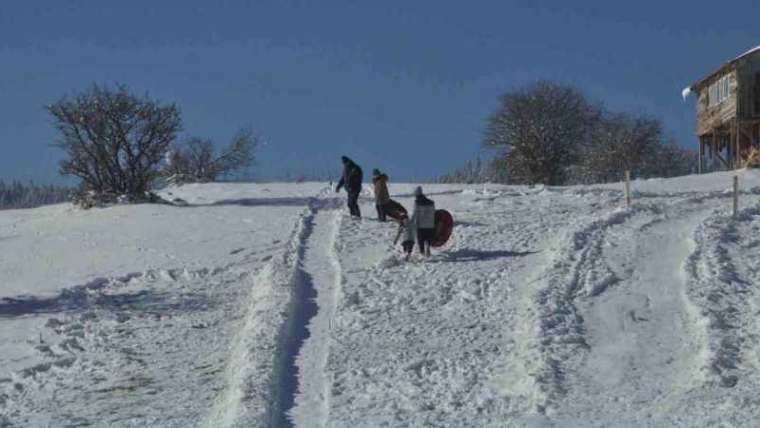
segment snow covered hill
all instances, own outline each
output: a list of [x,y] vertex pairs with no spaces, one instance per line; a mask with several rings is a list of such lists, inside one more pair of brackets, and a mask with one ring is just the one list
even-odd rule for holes
[[[456,222],[453,242],[427,260],[403,261],[392,243],[396,227],[375,221],[372,197],[367,188],[360,202],[365,218],[359,221],[347,217],[343,197],[322,183],[189,185],[166,192],[189,202],[187,207],[154,205],[122,206],[84,211],[65,205],[0,213],[0,426],[323,427],[435,426],[440,427],[635,427],[756,426],[760,416],[760,339],[756,317],[760,308],[760,273],[760,171],[740,171],[740,215],[731,218],[731,173],[633,182],[634,206],[625,208],[620,184],[558,188],[485,185],[429,185],[424,187],[437,206],[453,212]],[[412,184],[390,184],[393,198],[410,208]]]

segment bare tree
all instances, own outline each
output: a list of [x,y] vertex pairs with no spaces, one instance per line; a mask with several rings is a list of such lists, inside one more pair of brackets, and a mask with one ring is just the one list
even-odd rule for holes
[[596,124],[585,146],[576,171],[577,175],[574,181],[580,183],[591,183],[619,181],[626,170],[631,171],[634,177],[644,178],[659,177],[670,177],[692,173],[696,156],[693,152],[680,147],[673,142],[667,142],[664,137],[664,126],[659,119],[642,116],[635,116],[625,113],[606,113]]
[[237,132],[228,146],[220,152],[216,153],[213,141],[206,139],[192,138],[181,144],[175,145],[169,156],[169,161],[164,171],[165,175],[175,182],[209,182],[216,181],[221,177],[230,175],[250,167],[255,160],[255,150],[260,146],[260,140],[250,128],[244,128]]
[[625,113],[606,113],[595,125],[585,146],[578,166],[579,182],[591,183],[615,181],[619,180],[623,171],[632,171],[635,176],[644,176],[654,174],[653,165],[660,152],[660,147],[663,135],[663,126],[659,120],[645,117],[634,117]]
[[575,163],[579,149],[599,114],[599,109],[589,104],[584,95],[577,88],[544,81],[502,95],[500,108],[489,118],[484,142],[485,146],[503,150],[510,180],[516,183],[542,183],[550,185],[563,184],[566,179],[566,173],[569,166]]
[[114,89],[103,86],[93,85],[91,89],[73,97],[65,97],[56,103],[47,107],[60,134],[56,145],[67,153],[60,165],[60,172],[65,175],[72,175],[81,179],[84,189],[101,194],[125,195],[132,199],[143,199],[160,171],[160,166],[166,152],[181,128],[179,109],[174,104],[162,105],[145,97],[140,98],[130,94],[125,86],[119,85]]
[[688,149],[680,146],[672,140],[659,145],[657,152],[652,157],[653,159],[647,163],[647,168],[644,177],[672,177],[698,173],[697,172],[698,153],[694,150]]
[[217,175],[216,166],[214,163],[214,149],[212,141],[196,138],[191,138],[180,146],[176,146],[171,152],[168,164],[164,172],[167,176],[172,177],[176,180],[184,182],[205,182],[214,181]]

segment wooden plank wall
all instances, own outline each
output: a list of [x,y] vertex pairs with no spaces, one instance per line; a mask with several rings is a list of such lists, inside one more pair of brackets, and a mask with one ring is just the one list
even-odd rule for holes
[[[731,69],[725,73],[714,76],[704,86],[699,93],[697,105],[697,135],[703,135],[712,133],[713,129],[729,124],[737,115],[738,82],[736,70]],[[729,86],[730,94],[728,98],[717,106],[709,107],[708,100],[709,86],[716,81],[727,74],[729,75]]]
[[755,54],[743,59],[737,64],[737,76],[739,83],[739,88],[737,108],[737,114],[740,119],[755,119],[760,118],[760,103],[758,97],[760,94],[760,55]]

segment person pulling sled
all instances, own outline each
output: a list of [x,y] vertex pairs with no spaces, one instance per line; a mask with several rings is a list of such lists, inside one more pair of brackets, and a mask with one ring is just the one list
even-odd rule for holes
[[345,188],[348,195],[347,203],[351,216],[358,218],[362,217],[360,211],[358,204],[358,198],[362,188],[363,173],[361,168],[347,156],[341,156],[343,167],[342,175],[336,187],[336,192],[339,192],[341,188]]
[[375,168],[373,171],[373,181],[376,207],[379,221],[384,222],[390,217],[401,224],[403,218],[407,216],[407,210],[399,203],[391,199],[387,186],[388,178],[387,174],[381,173],[379,169]]
[[386,174],[382,173],[376,167],[373,171],[373,175],[372,179],[374,187],[375,203],[379,222],[386,222],[386,213],[384,208],[385,204],[390,201],[390,197],[387,185],[388,177]]

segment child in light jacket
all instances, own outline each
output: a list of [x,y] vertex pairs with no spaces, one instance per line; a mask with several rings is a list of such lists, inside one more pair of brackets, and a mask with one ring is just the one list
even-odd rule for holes
[[401,221],[401,225],[403,228],[403,235],[402,246],[404,251],[406,255],[406,261],[410,258],[413,250],[416,236],[416,227],[408,217],[403,217]]
[[430,256],[430,246],[434,237],[435,231],[435,205],[433,201],[426,197],[423,193],[422,189],[419,185],[414,191],[415,201],[413,214],[410,222],[415,226],[417,234],[417,241],[420,253],[426,256]]

